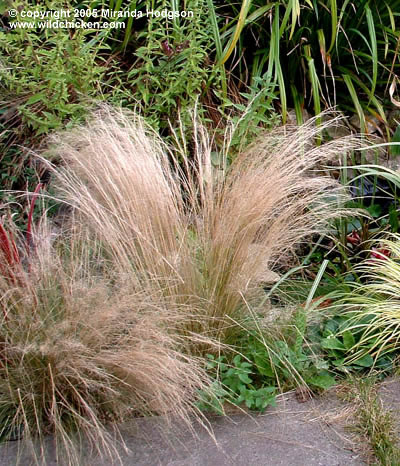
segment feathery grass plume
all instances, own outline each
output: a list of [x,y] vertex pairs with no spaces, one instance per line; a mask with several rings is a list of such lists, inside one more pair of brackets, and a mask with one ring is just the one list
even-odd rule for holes
[[363,282],[354,284],[350,295],[346,295],[334,306],[346,311],[350,318],[350,324],[346,327],[349,331],[360,333],[359,337],[347,359],[350,364],[368,353],[376,360],[381,356],[400,350],[400,234],[391,234],[390,239],[380,240],[380,248],[371,250],[371,257],[356,269],[362,277]]
[[315,164],[333,157],[342,157],[346,151],[359,146],[358,138],[342,138],[315,147],[311,142],[327,126],[337,124],[335,119],[316,127],[314,120],[299,128],[284,127],[264,136],[234,160],[231,166],[218,174],[212,167],[210,141],[202,128],[196,128],[195,158],[191,161],[183,148],[180,155],[169,150],[155,134],[150,132],[137,115],[104,107],[85,126],[60,134],[54,140],[53,152],[64,161],[63,168],[56,169],[59,189],[67,201],[77,208],[82,222],[88,225],[100,241],[111,264],[117,264],[129,277],[134,288],[152,296],[163,296],[163,307],[185,315],[186,321],[181,330],[189,342],[196,335],[228,343],[230,335],[238,328],[231,321],[242,321],[248,314],[246,305],[257,306],[264,296],[263,281],[285,252],[291,250],[305,237],[324,228],[329,219],[340,214],[337,201],[338,185],[333,179],[309,173]]
[[164,414],[177,416],[190,426],[190,416],[197,413],[195,406],[197,390],[207,388],[207,381],[198,360],[177,351],[180,341],[166,330],[174,325],[174,316],[154,306],[155,299],[145,290],[133,289],[119,273],[105,274],[97,245],[79,231],[71,232],[68,238],[51,241],[45,227],[40,236],[34,235],[35,250],[29,258],[29,264],[13,263],[12,276],[0,273],[1,318],[0,335],[0,415],[3,439],[23,438],[22,446],[32,446],[31,451],[37,464],[46,462],[45,439],[48,434],[54,434],[58,461],[62,464],[83,464],[80,455],[82,446],[110,459],[110,463],[118,460],[118,428],[110,429],[110,421],[115,423],[133,415]]

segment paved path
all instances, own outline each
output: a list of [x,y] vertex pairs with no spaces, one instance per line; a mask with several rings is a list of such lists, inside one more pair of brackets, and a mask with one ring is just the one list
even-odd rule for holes
[[[277,407],[268,409],[265,414],[252,417],[246,414],[209,418],[214,434],[214,440],[204,428],[197,425],[195,438],[187,429],[173,425],[172,433],[166,434],[162,427],[162,420],[155,418],[147,418],[137,419],[123,426],[123,436],[131,452],[121,454],[122,464],[126,466],[309,466],[353,466],[366,465],[360,453],[344,428],[351,411],[331,394],[300,404],[292,393],[280,397]],[[18,445],[14,442],[9,449],[0,448],[0,465],[5,466],[15,464],[15,452]],[[108,466],[112,461],[86,456],[81,463],[93,466]],[[48,457],[48,466],[56,465],[54,454],[50,451]],[[21,459],[21,465],[25,466],[30,464],[27,456]]]

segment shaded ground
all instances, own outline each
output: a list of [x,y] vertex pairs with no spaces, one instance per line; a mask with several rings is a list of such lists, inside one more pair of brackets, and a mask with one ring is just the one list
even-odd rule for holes
[[[302,403],[298,402],[292,392],[280,397],[277,407],[268,409],[265,414],[252,417],[246,414],[236,414],[228,417],[211,417],[210,421],[216,442],[202,426],[196,426],[196,438],[188,430],[178,426],[173,426],[173,434],[166,435],[162,428],[162,420],[155,418],[136,419],[123,427],[124,438],[131,452],[126,454],[121,452],[122,464],[128,466],[157,466],[280,466],[354,466],[367,464],[360,451],[356,449],[357,443],[351,439],[351,435],[343,428],[352,414],[351,408],[344,404],[332,393],[328,395]],[[0,449],[0,466],[16,464],[17,442],[9,443],[9,447]],[[104,460],[86,455],[80,463],[96,466],[108,466],[111,460]],[[48,465],[56,465],[54,452],[49,448],[48,457]],[[24,466],[30,464],[29,456],[23,455],[20,462]]]

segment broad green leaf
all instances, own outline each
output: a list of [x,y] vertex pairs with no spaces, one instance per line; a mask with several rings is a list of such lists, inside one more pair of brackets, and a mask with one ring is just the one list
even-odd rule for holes
[[332,363],[335,367],[339,367],[339,369],[342,365],[343,367],[344,362],[344,358],[340,358],[342,359],[337,359],[332,361]]
[[248,397],[245,401],[246,406],[250,409],[253,407],[253,399],[249,398]]
[[331,22],[331,40],[330,45],[327,53],[331,53],[336,41],[337,32],[338,20],[337,8],[337,4],[336,0],[330,0],[330,4],[331,10],[330,8]]
[[227,61],[235,47],[245,23],[251,4],[251,0],[243,0],[237,24],[233,35],[224,51],[222,56],[218,63],[219,65],[223,65]]
[[334,337],[329,337],[322,340],[321,341],[321,346],[325,349],[331,349],[346,350],[345,346],[336,338]]
[[359,359],[358,359],[352,363],[357,366],[366,367],[372,367],[374,362],[374,361],[371,355],[367,354],[366,355]]
[[324,333],[324,334],[329,335],[336,334],[337,331],[339,327],[339,323],[337,318],[332,318],[325,324]]
[[373,204],[366,209],[370,214],[373,218],[379,218],[382,214],[382,209],[380,205],[378,204]]
[[257,368],[257,370],[260,374],[265,376],[271,378],[275,377],[275,374],[269,362],[265,357],[263,358],[259,357],[255,357],[255,361]]
[[252,379],[249,378],[247,374],[240,373],[239,375],[239,379],[244,383],[246,384],[250,384],[252,383]]
[[44,93],[39,93],[30,97],[26,102],[26,104],[30,105],[40,101],[42,100],[44,101],[48,99]]
[[233,362],[235,366],[238,366],[241,362],[241,356],[238,354],[234,357]]
[[348,89],[360,121],[360,125],[362,133],[366,133],[366,125],[364,112],[363,110],[353,83],[351,76],[349,74],[346,74],[342,75],[344,81]]
[[355,345],[355,339],[351,331],[347,330],[342,334],[343,340],[344,345],[348,351],[349,350]]
[[331,387],[336,384],[336,383],[335,379],[331,376],[327,374],[325,375],[321,375],[315,376],[309,379],[306,380],[309,384],[325,390],[330,388]]

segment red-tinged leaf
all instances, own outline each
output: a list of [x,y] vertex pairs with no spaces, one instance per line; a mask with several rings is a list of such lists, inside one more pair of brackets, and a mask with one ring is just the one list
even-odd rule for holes
[[166,41],[161,42],[161,45],[164,52],[168,57],[170,57],[172,56],[174,52],[172,48],[170,46],[168,42],[168,40],[164,40]]
[[390,256],[390,250],[382,247],[383,248],[372,248],[371,254],[371,258],[383,260],[387,260]]
[[357,230],[353,230],[348,236],[347,234],[347,238],[346,238],[348,242],[354,245],[359,245],[361,242],[361,238]]
[[20,259],[17,247],[15,242],[11,235],[8,235],[2,223],[0,223],[0,250],[2,250],[5,258],[9,265],[12,265],[16,263],[20,263]]
[[[15,284],[18,280],[14,272],[14,267],[20,263],[20,258],[14,239],[8,235],[2,223],[0,223],[0,250],[4,254],[1,254],[0,261],[0,274],[12,283]],[[3,307],[2,308],[5,319],[7,318],[6,313]]]

